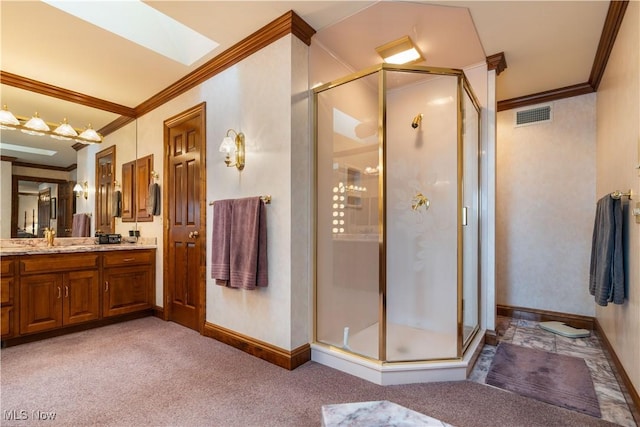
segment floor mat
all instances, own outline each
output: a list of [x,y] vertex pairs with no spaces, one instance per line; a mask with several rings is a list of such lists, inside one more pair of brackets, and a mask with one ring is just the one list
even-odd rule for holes
[[596,417],[602,416],[589,370],[583,359],[505,343],[500,343],[486,379],[486,383],[531,398]]

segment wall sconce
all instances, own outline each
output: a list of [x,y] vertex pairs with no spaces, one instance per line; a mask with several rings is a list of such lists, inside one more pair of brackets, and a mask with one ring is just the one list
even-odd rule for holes
[[72,191],[76,193],[76,197],[78,197],[82,194],[87,201],[88,197],[88,183],[89,182],[85,181],[81,184],[80,183],[76,183]]
[[[245,137],[242,132],[238,133],[234,129],[229,129],[220,146],[219,151],[225,153],[225,163],[229,168],[234,166],[239,170],[243,170],[245,163]],[[231,154],[235,149],[235,162],[231,164]],[[230,137],[230,133],[235,134],[235,138]]]

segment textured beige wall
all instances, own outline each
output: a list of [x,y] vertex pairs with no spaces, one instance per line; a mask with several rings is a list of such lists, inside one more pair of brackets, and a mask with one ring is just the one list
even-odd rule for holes
[[592,316],[595,312],[593,300],[588,291],[588,278],[591,240],[595,209],[595,93],[552,102],[552,122],[514,128],[515,109],[504,111],[497,114],[496,262],[497,266],[496,302],[500,304]]
[[[596,196],[600,197],[612,191],[633,189],[634,195],[632,205],[640,201],[640,170],[636,169],[640,162],[640,53],[638,47],[640,39],[640,3],[632,1],[629,4],[597,94],[597,155]],[[628,208],[625,212],[625,220],[628,225],[625,234],[626,279],[628,288],[628,298],[623,305],[610,305],[606,307],[597,307],[596,316],[614,350],[635,387],[636,391],[640,391],[640,224],[636,224]]]

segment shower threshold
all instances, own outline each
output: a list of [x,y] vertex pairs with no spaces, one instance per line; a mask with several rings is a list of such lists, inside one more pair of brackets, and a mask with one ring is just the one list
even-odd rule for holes
[[466,380],[471,371],[484,343],[484,330],[479,330],[467,348],[462,358],[424,361],[396,362],[380,362],[354,354],[337,347],[318,343],[311,343],[311,359],[316,362],[361,378],[379,385],[391,385],[445,381],[459,381]]

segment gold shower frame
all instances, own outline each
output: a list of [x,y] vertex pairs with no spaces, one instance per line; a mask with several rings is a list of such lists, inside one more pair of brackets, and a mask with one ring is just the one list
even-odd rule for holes
[[[382,63],[313,88],[313,113],[314,163],[313,188],[317,190],[318,180],[317,160],[318,156],[318,94],[331,89],[373,74],[378,73],[378,146],[380,170],[378,177],[379,182],[378,199],[379,289],[379,302],[378,359],[345,350],[339,347],[319,341],[317,337],[317,319],[318,313],[317,300],[317,261],[313,262],[313,343],[342,354],[382,365],[390,365],[461,360],[467,348],[471,343],[480,328],[480,242],[478,237],[478,250],[477,307],[477,322],[467,339],[463,341],[463,208],[463,158],[464,92],[468,95],[478,115],[478,130],[477,141],[479,154],[481,142],[481,124],[480,105],[463,70],[451,68],[401,65]],[[386,261],[387,257],[386,244],[386,209],[384,196],[387,192],[385,175],[386,167],[386,96],[386,75],[385,71],[407,72],[457,77],[457,239],[457,357],[422,360],[386,361],[386,327],[387,323],[386,308]],[[318,221],[317,216],[318,194],[315,190],[313,212],[314,241],[312,257],[315,261],[317,254]],[[479,209],[480,187],[476,201]],[[478,176],[480,173],[480,159],[478,159]],[[477,230],[480,237],[480,223]],[[480,186],[480,176],[477,182]]]

